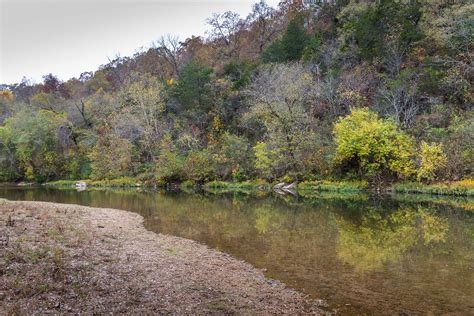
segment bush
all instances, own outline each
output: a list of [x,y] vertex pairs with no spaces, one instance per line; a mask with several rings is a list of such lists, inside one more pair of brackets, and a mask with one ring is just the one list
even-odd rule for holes
[[206,182],[215,179],[215,166],[214,161],[212,156],[207,149],[203,149],[203,150],[190,153],[186,159],[184,169],[185,174],[187,179],[200,183]]
[[414,154],[413,139],[402,131],[398,130],[396,125],[391,119],[382,119],[378,118],[377,114],[364,108],[362,109],[353,110],[351,114],[338,120],[334,127],[334,133],[336,146],[335,163],[347,169],[346,171],[354,170],[358,171],[359,175],[368,178],[375,178],[381,175],[385,176],[389,176],[393,175],[401,177],[406,177],[414,173],[414,168],[413,158]]
[[215,174],[221,179],[228,180],[243,181],[246,177],[246,173],[251,167],[251,154],[248,142],[245,138],[230,134],[231,133],[224,133],[220,138],[217,144],[210,149],[214,152],[215,168],[216,166]]
[[157,159],[156,171],[157,175],[157,179],[160,184],[163,184],[171,182],[181,182],[185,177],[185,172],[184,168],[185,160],[182,156],[178,154],[175,145],[174,145],[170,135],[166,135],[162,139],[160,147],[160,153]]
[[137,180],[137,179],[130,177],[122,177],[118,178],[109,180],[100,180],[96,181],[90,180],[86,181],[87,185],[93,187],[134,187],[141,186],[141,185]]

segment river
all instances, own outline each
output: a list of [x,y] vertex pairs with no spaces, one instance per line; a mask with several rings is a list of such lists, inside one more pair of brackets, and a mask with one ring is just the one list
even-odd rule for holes
[[327,310],[336,310],[341,314],[356,314],[449,313],[474,314],[474,222],[473,201],[466,199],[436,199],[428,197],[411,196],[371,197],[365,195],[313,194],[311,198],[265,194],[254,195],[169,192],[151,192],[132,190],[88,190],[80,192],[71,189],[0,187],[0,197],[12,200],[25,200],[46,201],[123,209],[139,213],[144,217],[147,229],[160,233],[175,235],[195,240],[244,260],[265,271],[265,276],[279,280],[315,298],[325,300],[328,304]]

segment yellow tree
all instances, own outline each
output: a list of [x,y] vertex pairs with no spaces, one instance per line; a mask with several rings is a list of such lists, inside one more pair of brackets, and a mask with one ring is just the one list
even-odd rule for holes
[[372,112],[365,108],[353,110],[351,114],[338,120],[334,126],[334,134],[336,146],[335,163],[346,169],[354,169],[361,176],[372,178],[380,178],[380,176],[410,176],[414,171],[414,161],[413,163],[414,149],[413,140],[409,135],[398,129],[394,121],[387,119],[380,119],[376,113]]

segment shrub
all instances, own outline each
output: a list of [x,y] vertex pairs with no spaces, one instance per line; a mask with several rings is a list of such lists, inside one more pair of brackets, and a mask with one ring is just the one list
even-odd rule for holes
[[219,178],[227,180],[232,179],[236,181],[240,181],[246,179],[246,171],[250,170],[251,160],[251,154],[248,142],[245,138],[234,135],[226,132],[219,139],[218,143],[211,148],[211,149],[214,154],[215,166],[216,168],[215,173]]
[[215,172],[214,174],[215,167],[212,155],[211,155],[207,149],[199,151],[191,152],[186,159],[184,169],[187,179],[200,183],[206,182],[215,179]]
[[334,133],[336,146],[335,163],[349,170],[354,169],[358,171],[360,176],[371,178],[382,175],[394,175],[402,177],[411,175],[414,171],[414,164],[412,159],[414,154],[412,138],[402,131],[398,130],[396,125],[391,119],[382,119],[378,118],[377,114],[365,108],[361,109],[353,110],[351,114],[338,120],[334,127]]
[[156,169],[157,175],[157,180],[162,184],[172,182],[180,182],[185,178],[184,164],[185,160],[182,156],[178,154],[175,146],[172,140],[170,135],[165,135],[162,140],[160,147],[160,153],[157,159],[157,165]]

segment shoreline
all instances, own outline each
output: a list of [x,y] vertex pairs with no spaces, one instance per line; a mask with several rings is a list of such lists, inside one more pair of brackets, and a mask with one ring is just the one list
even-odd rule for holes
[[[297,191],[304,192],[303,196],[312,192],[336,192],[341,194],[368,193],[380,194],[387,193],[399,193],[415,195],[426,194],[437,196],[468,197],[474,196],[474,180],[470,179],[466,180],[428,184],[413,182],[401,182],[395,183],[384,190],[378,191],[371,190],[367,182],[363,181],[331,181],[327,180],[309,181],[304,181],[294,185],[291,191]],[[278,183],[270,183],[259,180],[239,182],[213,181],[200,185],[193,183],[184,182],[180,184],[169,183],[166,187],[185,191],[198,189],[212,193],[241,193],[264,192],[271,192]],[[97,181],[83,180],[79,181],[71,180],[60,180],[41,184],[31,183],[0,183],[0,186],[21,186],[25,187],[37,185],[41,185],[47,187],[75,187],[75,182],[82,182],[91,188],[158,188],[157,186],[143,183],[133,178],[120,179]],[[290,182],[285,185],[293,185]]]
[[121,210],[85,207],[77,205],[42,202],[11,201],[0,199],[0,279],[0,314],[48,313],[106,312],[121,313],[155,312],[170,313],[292,313],[323,313],[315,301],[277,281],[266,278],[261,271],[247,263],[188,239],[154,233],[145,229],[142,217],[135,213]]

